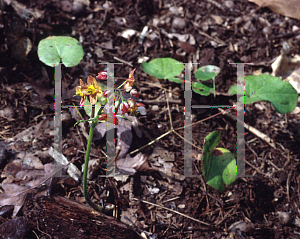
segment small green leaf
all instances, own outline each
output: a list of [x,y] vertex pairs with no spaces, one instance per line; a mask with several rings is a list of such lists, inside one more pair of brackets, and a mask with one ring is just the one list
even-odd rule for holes
[[245,97],[245,101],[242,96],[238,101],[248,104],[258,101],[269,101],[272,105],[276,111],[282,114],[284,113],[288,113],[294,110],[296,106],[298,98],[297,92],[292,85],[288,82],[283,82],[280,78],[265,74],[261,74],[263,75],[255,76],[253,75],[245,77],[246,93]]
[[210,93],[214,88],[213,89],[213,84],[211,83],[206,83],[194,82],[192,85],[192,90],[196,93],[206,96],[210,95]]
[[174,82],[179,83],[183,82],[180,79],[175,77],[176,76],[180,75],[180,74],[184,68],[184,65],[174,59],[170,58],[156,58],[158,59],[154,59],[148,63],[144,61],[141,65],[141,68],[148,74],[158,78],[159,79],[167,79]]
[[82,47],[77,40],[71,37],[65,36],[52,36],[47,38],[40,41],[38,47],[38,56],[40,60],[47,65],[53,67],[57,65],[61,62],[67,67],[71,67],[77,65],[82,59],[84,54]]
[[202,168],[205,179],[208,177],[210,169],[211,163],[211,154],[213,150],[217,145],[220,138],[221,133],[214,131],[213,130],[205,139],[205,143],[203,147],[202,164]]
[[220,137],[220,133],[213,131],[205,138],[205,143],[203,147],[202,164],[202,170],[206,183],[221,192],[225,189],[225,185],[228,186],[233,183],[236,179],[236,161],[233,155],[226,149],[220,148],[214,149],[218,143]]
[[195,76],[196,78],[202,81],[206,81],[212,79],[213,79],[219,74],[220,70],[220,68],[216,66],[210,65],[205,66],[201,67],[196,71]]
[[[83,106],[86,113],[90,118],[91,116],[92,110],[92,106],[88,99],[88,97],[87,97]],[[101,107],[101,105],[98,101],[95,106],[95,113],[96,115]]]
[[225,187],[225,185],[228,186],[232,184],[236,179],[237,172],[236,171],[236,160],[229,150],[222,148],[217,148],[212,152],[211,167],[209,173],[209,174],[206,180],[208,185],[216,189],[220,192],[224,191]]

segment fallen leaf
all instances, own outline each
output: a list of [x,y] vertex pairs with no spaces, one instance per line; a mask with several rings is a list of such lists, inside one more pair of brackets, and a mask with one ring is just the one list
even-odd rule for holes
[[145,171],[150,168],[148,163],[147,158],[144,154],[140,153],[133,157],[130,157],[130,155],[127,155],[126,158],[122,158],[117,160],[116,163],[117,168],[120,170],[121,174],[128,175],[132,175],[136,173],[138,171]]
[[16,184],[10,183],[5,183],[3,184],[2,185],[2,189],[3,188],[5,192],[1,194],[0,195],[0,204],[1,206],[12,205],[14,206],[13,216],[14,218],[22,207],[24,203],[27,193],[27,188]]
[[299,95],[300,91],[300,56],[296,55],[292,58],[288,56],[290,52],[290,47],[287,42],[284,42],[282,47],[281,54],[275,61],[271,66],[273,71],[272,75],[281,77],[283,81],[288,81],[296,90]]
[[288,0],[290,1],[282,0],[248,0],[249,2],[253,2],[262,8],[263,7],[267,7],[274,12],[282,15],[285,16],[297,19],[300,19],[300,13],[299,15],[300,9],[300,1],[298,0]]
[[3,239],[7,238],[12,239],[17,239],[24,238],[26,234],[27,230],[27,221],[25,217],[23,216],[21,217],[20,217],[7,221],[0,225],[0,238]]
[[117,128],[117,134],[118,140],[117,147],[115,147],[120,149],[119,158],[123,158],[127,153],[130,148],[132,141],[133,136],[131,126],[131,122],[122,118],[119,118],[119,124]]

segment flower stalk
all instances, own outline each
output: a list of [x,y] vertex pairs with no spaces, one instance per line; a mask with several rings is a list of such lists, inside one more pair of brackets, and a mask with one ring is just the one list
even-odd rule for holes
[[[120,87],[125,84],[123,91],[130,91],[132,96],[137,97],[139,96],[137,90],[131,88],[134,83],[134,73],[135,69],[130,72],[129,76],[123,84],[116,89],[119,93],[117,99],[115,99],[114,106],[105,109],[105,105],[109,102],[109,98],[112,93],[108,90],[102,91],[101,87],[97,83],[96,79],[92,76],[88,76],[87,83],[86,86],[80,78],[80,85],[76,87],[76,96],[81,96],[80,106],[83,106],[87,96],[92,106],[91,118],[88,120],[82,120],[76,123],[75,125],[80,122],[86,121],[90,122],[89,138],[88,139],[86,151],[84,168],[83,177],[83,191],[84,197],[88,205],[92,207],[95,210],[100,212],[107,211],[102,206],[98,205],[91,200],[88,194],[87,185],[88,164],[89,162],[90,153],[95,126],[100,122],[114,123],[114,125],[118,125],[118,120],[116,116],[127,119],[123,115],[128,112],[136,113],[138,106],[145,106],[140,103],[136,103],[135,99],[127,99],[127,103],[123,96],[122,91]],[[101,103],[101,107],[95,117],[95,106],[97,103],[98,97],[102,96],[106,99]],[[107,77],[107,72],[99,72],[96,78],[100,80],[105,80]],[[117,115],[119,107],[122,115]],[[119,104],[119,100],[123,101]]]

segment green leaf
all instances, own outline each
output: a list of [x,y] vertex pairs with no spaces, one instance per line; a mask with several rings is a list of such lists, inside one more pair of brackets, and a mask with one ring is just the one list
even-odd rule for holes
[[217,145],[220,138],[221,133],[214,131],[213,130],[205,139],[205,143],[203,147],[202,164],[202,168],[205,179],[208,177],[210,169],[211,163],[211,154],[213,150]]
[[47,65],[53,67],[57,65],[61,62],[67,67],[71,67],[77,65],[82,59],[84,54],[82,47],[77,40],[71,37],[65,36],[52,36],[47,38],[40,41],[38,47],[38,56],[40,60]]
[[[86,113],[90,118],[91,116],[92,110],[92,106],[88,99],[88,97],[87,97],[83,106]],[[98,101],[95,106],[95,115],[96,115],[101,107],[101,105]]]
[[233,155],[227,149],[221,148],[214,149],[218,143],[220,137],[220,133],[213,131],[205,138],[205,143],[203,148],[202,165],[202,170],[206,183],[221,192],[225,190],[225,185],[228,186],[233,183],[236,179],[236,161]]
[[206,180],[208,185],[216,189],[220,192],[224,191],[225,187],[225,185],[228,186],[232,184],[236,179],[237,172],[236,171],[236,160],[229,150],[222,148],[217,148],[213,151],[211,161],[211,167],[209,173],[209,174]]
[[192,85],[192,90],[196,93],[206,96],[210,95],[210,93],[214,88],[212,83],[206,83],[194,82]]
[[219,73],[220,72],[220,68],[216,66],[210,65],[208,65],[206,66],[201,67],[196,71],[195,76],[196,78],[201,80],[202,81],[206,81],[212,79],[214,79]]
[[243,89],[239,84],[237,88],[237,86],[236,83],[235,85],[233,85],[229,88],[228,93],[230,95],[236,95],[238,93],[237,90],[239,90],[239,95],[240,94],[244,95],[243,94],[245,93],[243,93],[244,91]]
[[144,61],[141,65],[141,68],[148,74],[158,78],[159,79],[167,79],[174,82],[179,83],[183,82],[180,79],[175,77],[176,76],[180,75],[185,66],[174,59],[170,58],[156,58],[158,59],[154,59],[148,63]]
[[265,74],[261,74],[263,75],[255,76],[253,75],[245,77],[246,93],[244,100],[242,96],[239,100],[240,102],[244,102],[245,104],[249,104],[258,101],[269,101],[272,105],[276,111],[282,114],[284,113],[288,113],[294,110],[297,104],[298,96],[297,92],[292,85],[288,82],[283,82],[280,78]]

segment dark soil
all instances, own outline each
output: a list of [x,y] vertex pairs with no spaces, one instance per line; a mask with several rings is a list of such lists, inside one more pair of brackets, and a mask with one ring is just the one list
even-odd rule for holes
[[[38,60],[37,47],[40,40],[53,35],[71,36],[81,41],[85,54],[78,66],[67,68],[62,65],[63,105],[79,104],[73,97],[80,78],[86,81],[88,75],[95,75],[106,68],[104,62],[123,63],[115,65],[115,79],[118,86],[127,78],[130,71],[136,67],[135,76],[142,101],[146,105],[147,115],[137,115],[143,134],[142,140],[134,133],[134,143],[130,149],[138,148],[170,130],[170,122],[166,99],[166,94],[170,102],[170,110],[174,129],[183,137],[184,115],[184,91],[183,84],[154,79],[143,72],[140,66],[140,59],[145,58],[171,57],[182,62],[197,62],[201,65],[215,65],[220,67],[220,73],[216,78],[217,98],[212,95],[206,97],[193,93],[192,105],[234,105],[237,97],[230,97],[226,94],[230,86],[237,82],[237,67],[229,62],[250,62],[254,65],[245,65],[245,74],[272,73],[271,63],[279,54],[285,40],[292,48],[291,54],[300,54],[300,35],[292,29],[300,26],[300,21],[279,15],[266,8],[259,9],[248,1],[224,1],[216,0],[192,1],[125,0],[108,2],[87,0],[89,6],[78,6],[68,1],[39,0],[30,2],[22,0],[27,9],[45,11],[38,19],[21,12],[17,13],[11,6],[6,6],[0,17],[0,103],[0,140],[3,141],[45,120],[53,123],[54,111],[54,70]],[[236,157],[236,121],[222,114],[216,108],[192,109],[193,123],[214,115],[219,115],[192,126],[193,146],[193,173],[198,177],[187,177],[183,180],[160,174],[154,171],[137,173],[124,182],[118,181],[113,178],[97,177],[105,174],[105,156],[106,146],[104,138],[93,143],[91,159],[98,159],[99,163],[89,183],[89,196],[98,203],[113,204],[118,209],[115,217],[130,225],[134,230],[153,238],[300,238],[300,228],[291,222],[284,224],[279,221],[278,212],[288,212],[294,218],[299,218],[300,172],[300,114],[278,114],[269,103],[260,102],[245,106],[245,122],[271,138],[275,143],[275,148],[245,129],[245,174],[251,176],[238,179],[221,193],[205,184],[202,177],[200,160],[205,137],[214,130],[221,132],[221,138],[218,146],[230,150]],[[76,216],[77,208],[73,216],[69,207],[63,207],[51,197],[55,194],[84,204],[81,184],[70,178],[53,185],[47,199],[26,197],[26,207],[17,215],[26,217],[28,225],[24,238],[105,238],[98,227],[101,219],[90,216]],[[75,119],[63,120],[63,154],[81,170],[87,140],[78,127],[74,127]],[[173,173],[184,175],[184,141],[173,132],[142,151],[149,158],[150,166],[154,151],[158,148],[163,149],[168,160],[172,157]],[[53,136],[42,134],[39,140],[21,144],[12,150],[6,144],[0,145],[0,170],[4,170],[8,163],[13,162],[16,151],[32,152],[53,147]],[[47,212],[51,215],[51,210],[62,210],[61,217],[56,220],[57,225],[70,222],[69,218],[75,218],[78,226],[66,231],[63,227],[56,227]],[[136,34],[126,40],[120,35],[123,30],[132,29],[140,33],[146,25],[150,34],[142,38]],[[23,37],[29,37],[33,48],[27,56],[17,42]],[[195,44],[180,41],[177,37],[169,38],[167,33],[190,34],[195,40]],[[0,224],[11,220],[12,210],[0,215]],[[124,229],[123,238],[133,238],[131,229]],[[39,158],[43,164],[53,161],[48,157]],[[172,209],[189,217],[166,210],[160,206]],[[68,109],[63,109],[63,115],[70,116]],[[150,188],[160,189],[158,193],[151,193]],[[236,110],[230,109],[229,113],[236,117]],[[85,212],[77,211],[86,215],[91,212],[87,208]],[[234,223],[240,223],[237,227],[228,228]],[[0,183],[7,177],[2,175]],[[111,217],[112,223],[116,223],[116,219]],[[179,23],[173,20],[180,17]],[[156,207],[145,202],[155,203]],[[124,213],[130,219],[124,219]]]

